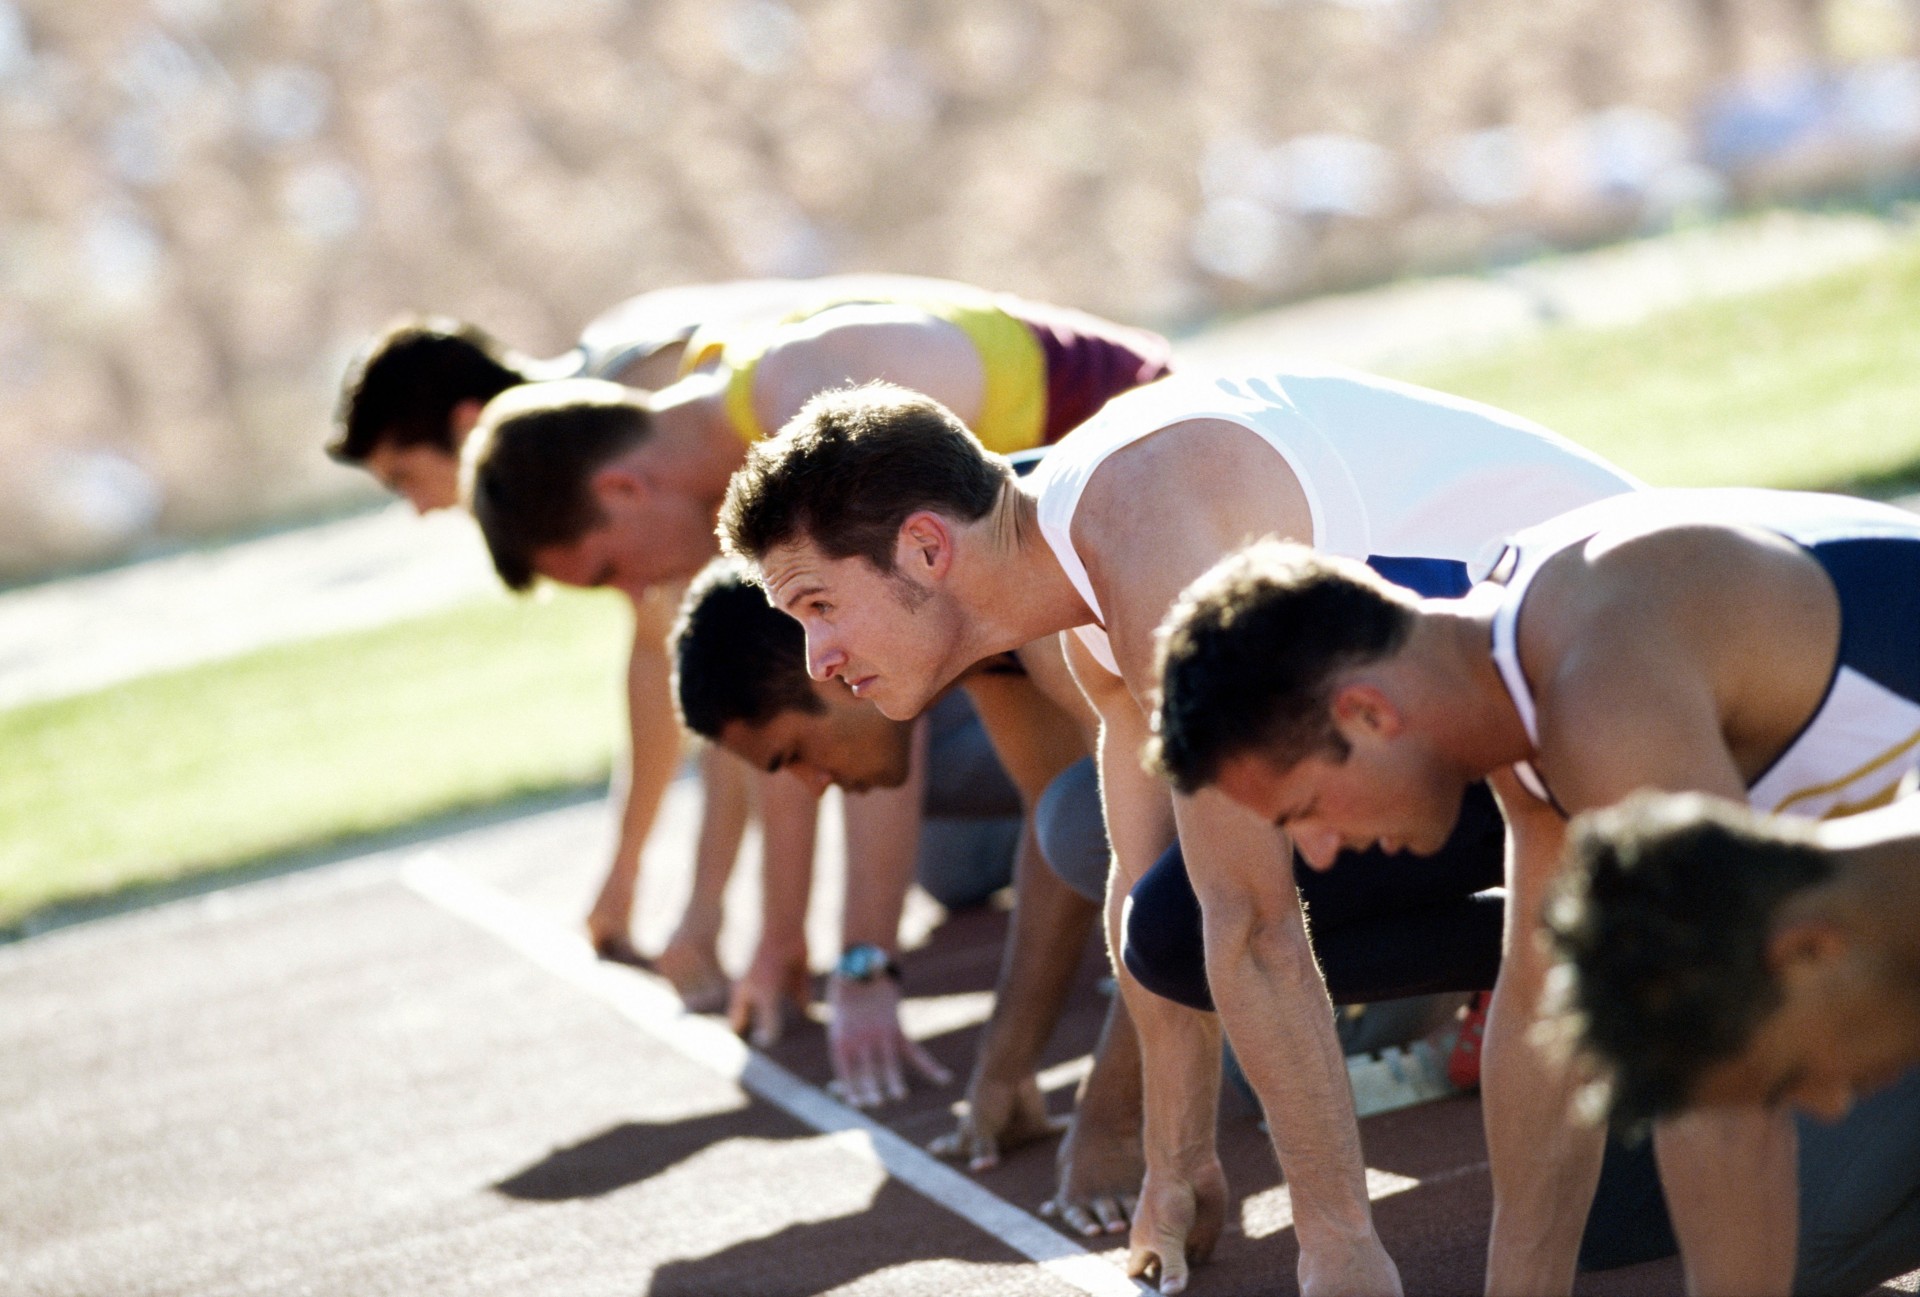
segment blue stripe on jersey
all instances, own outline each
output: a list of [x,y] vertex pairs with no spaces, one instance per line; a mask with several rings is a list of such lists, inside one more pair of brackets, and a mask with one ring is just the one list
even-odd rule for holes
[[1835,585],[1843,614],[1839,662],[1903,697],[1920,703],[1920,538],[1868,537],[1814,543],[1808,547]]
[[1464,595],[1472,586],[1466,563],[1457,560],[1419,557],[1379,556],[1368,557],[1367,564],[1388,580],[1405,587],[1426,598],[1450,598]]
[[1047,445],[1009,453],[1005,456],[1017,476],[1026,476],[1039,466],[1049,448]]

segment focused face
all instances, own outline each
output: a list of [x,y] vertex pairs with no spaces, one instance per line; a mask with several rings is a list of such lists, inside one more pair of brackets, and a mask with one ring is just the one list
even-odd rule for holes
[[577,587],[619,589],[637,600],[654,586],[691,577],[717,550],[712,512],[674,491],[662,489],[638,473],[620,469],[604,469],[594,477],[593,489],[603,520],[571,542],[543,547],[532,554],[535,572],[550,580]]
[[899,573],[883,573],[864,558],[831,559],[809,542],[801,541],[774,549],[762,564],[762,574],[774,604],[798,620],[805,629],[809,672],[815,680],[842,679],[857,697],[872,703],[887,716],[900,721],[914,718],[959,672],[948,660],[959,629],[958,615],[947,598]]
[[721,744],[761,770],[791,773],[819,794],[832,784],[854,793],[901,786],[908,776],[912,741],[912,725],[886,718],[873,707],[852,697],[838,680],[811,684],[825,704],[825,712],[785,711],[758,727],[735,721],[721,729]]
[[1341,850],[1363,850],[1376,846],[1391,853],[1404,850],[1424,855],[1438,851],[1447,841],[1458,818],[1464,783],[1416,754],[1376,740],[1356,742],[1343,762],[1317,753],[1284,770],[1258,752],[1237,754],[1222,763],[1217,785],[1228,797],[1288,832],[1302,858],[1314,869],[1328,870]]
[[1920,1023],[1914,1022],[1906,997],[1894,994],[1849,951],[1822,965],[1781,970],[1785,1002],[1762,1022],[1745,1048],[1735,1057],[1703,1070],[1691,1100],[1701,1106],[1789,1105],[1826,1121],[1839,1121],[1857,1100],[1891,1084],[1920,1059]]
[[402,446],[382,442],[374,448],[365,461],[366,469],[388,490],[407,499],[420,514],[455,507],[459,502],[459,462],[456,456],[440,448],[424,444]]

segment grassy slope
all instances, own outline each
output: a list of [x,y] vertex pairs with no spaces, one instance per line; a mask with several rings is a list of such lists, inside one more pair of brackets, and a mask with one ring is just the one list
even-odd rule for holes
[[1623,329],[1554,331],[1499,353],[1413,375],[1420,381],[1525,414],[1583,443],[1659,485],[1754,484],[1803,488],[1911,482],[1920,468],[1920,242],[1866,265],[1822,280],[1742,298],[1696,305]]
[[[0,715],[0,924],[48,901],[312,846],[523,793],[586,783],[604,775],[621,716],[617,698],[626,616],[612,596],[564,594],[544,603],[490,602],[383,629],[291,646]],[[1864,267],[1807,285],[1691,307],[1625,329],[1556,331],[1490,356],[1411,375],[1418,380],[1524,413],[1597,449],[1657,484],[1755,483],[1801,487],[1911,480],[1920,464],[1920,243]]]
[[89,695],[0,712],[0,923],[56,898],[92,893],[387,829],[446,811],[605,778],[622,714],[618,701],[628,614],[614,596],[573,594],[542,601],[489,601],[381,629],[266,650],[235,660],[160,675]]

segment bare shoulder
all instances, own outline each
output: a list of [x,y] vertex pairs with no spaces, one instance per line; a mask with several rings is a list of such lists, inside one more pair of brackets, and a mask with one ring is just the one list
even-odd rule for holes
[[1304,491],[1285,460],[1258,434],[1238,423],[1219,419],[1193,419],[1169,424],[1107,456],[1090,478],[1073,521],[1073,537],[1083,554],[1106,552],[1158,555],[1197,547],[1210,553],[1267,535],[1282,534],[1310,540],[1311,524]]
[[1776,536],[1740,528],[1700,525],[1601,535],[1550,560],[1530,591],[1520,624],[1521,658],[1539,703],[1540,745],[1546,777],[1569,809],[1606,804],[1639,785],[1700,789],[1738,795],[1742,770],[1758,766],[1801,721],[1823,688],[1838,618],[1821,614],[1825,579],[1808,555]]
[[785,422],[810,396],[833,387],[884,380],[927,394],[951,408],[965,421],[976,413],[984,377],[979,358],[968,336],[955,325],[908,305],[864,303],[837,307],[779,329],[761,356],[754,382],[755,406],[770,427]]
[[1749,624],[1780,616],[1803,618],[1810,601],[1818,602],[1828,583],[1813,557],[1783,537],[1755,528],[1705,523],[1600,533],[1551,559],[1536,577],[1521,624],[1524,641],[1575,637],[1584,642],[1608,644],[1660,635],[1686,640],[1720,641]]

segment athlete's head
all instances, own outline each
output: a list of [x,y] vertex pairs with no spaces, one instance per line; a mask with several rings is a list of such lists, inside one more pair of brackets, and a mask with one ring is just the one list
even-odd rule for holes
[[1637,1121],[1700,1105],[1789,1103],[1831,1119],[1844,1112],[1856,1096],[1889,1083],[1917,1058],[1906,991],[1888,973],[1890,964],[1831,886],[1838,874],[1835,854],[1814,842],[1812,826],[1756,816],[1740,806],[1704,796],[1641,794],[1615,808],[1581,817],[1574,826],[1568,872],[1548,912],[1548,927],[1564,969],[1559,986],[1561,1019],[1570,1042],[1595,1065],[1611,1113]]
[[1373,670],[1399,653],[1415,626],[1417,597],[1358,563],[1319,554],[1298,544],[1265,540],[1229,556],[1192,583],[1174,603],[1160,629],[1157,663],[1160,695],[1146,756],[1149,765],[1185,794],[1215,785],[1235,800],[1287,829],[1310,864],[1325,869],[1340,849],[1375,845],[1426,853],[1443,845],[1455,822],[1466,779],[1433,756],[1429,743],[1411,731],[1393,687]]
[[820,792],[832,783],[855,792],[900,786],[908,776],[912,725],[889,719],[856,698],[838,680],[814,681],[806,671],[804,634],[796,621],[770,606],[765,592],[735,560],[720,559],[709,565],[690,585],[672,635],[674,690],[682,721],[690,730],[720,743],[758,768],[790,772]]
[[817,680],[837,677],[897,720],[915,715],[970,662],[952,660],[969,615],[945,586],[960,530],[988,516],[1013,477],[1006,460],[987,451],[949,411],[929,398],[882,383],[816,395],[775,438],[755,446],[729,486],[719,521],[724,548],[753,566],[775,603],[805,627],[809,671]]
[[458,504],[459,452],[482,407],[498,393],[527,381],[521,360],[478,327],[442,318],[414,316],[401,319],[378,334],[351,363],[342,384],[335,415],[336,435],[326,449],[335,460],[363,467],[422,513]]
[[636,597],[663,581],[692,575],[712,553],[711,506],[662,481],[648,459],[653,420],[645,396],[616,384],[587,378],[525,384],[486,406],[463,454],[464,489],[500,576],[512,589],[525,590],[538,575],[572,586],[618,588]]

